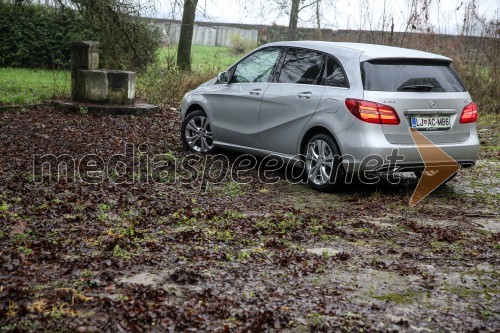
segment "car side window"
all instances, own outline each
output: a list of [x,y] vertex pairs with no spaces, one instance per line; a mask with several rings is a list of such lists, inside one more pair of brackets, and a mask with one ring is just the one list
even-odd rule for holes
[[324,85],[328,86],[337,87],[341,87],[348,88],[349,86],[347,79],[343,70],[341,66],[335,58],[328,56],[327,57],[326,76]]
[[277,59],[281,51],[281,48],[267,48],[256,52],[241,61],[236,67],[232,80],[233,83],[265,82],[268,82],[269,76],[270,76]]
[[282,83],[309,84],[317,84],[321,83],[323,75],[322,75],[324,68],[324,57],[322,54],[313,51],[297,49],[289,49],[287,52],[280,70],[278,74],[278,78],[277,82]]

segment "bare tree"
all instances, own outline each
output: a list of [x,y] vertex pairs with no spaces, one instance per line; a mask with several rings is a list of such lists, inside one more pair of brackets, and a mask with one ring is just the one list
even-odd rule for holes
[[101,63],[105,66],[113,67],[117,69],[123,68],[134,69],[144,68],[155,59],[155,55],[156,51],[159,46],[159,37],[156,31],[149,28],[146,24],[141,15],[150,5],[148,1],[137,2],[133,1],[113,0],[55,0],[54,5],[78,10],[81,15],[89,24],[95,32],[101,45],[102,57]]
[[299,11],[300,0],[292,0],[292,1],[289,20],[288,40],[295,40],[296,38],[296,32],[298,23]]
[[185,0],[184,4],[181,29],[180,34],[180,38],[178,46],[177,59],[177,64],[180,69],[191,71],[191,49],[196,11],[198,0]]
[[[313,0],[309,1],[303,0],[292,0],[291,4],[290,13],[289,25],[288,36],[288,40],[293,40],[297,38],[297,29],[299,18],[299,13],[306,8],[317,4],[322,0]],[[278,1],[279,5],[283,6],[283,1]],[[317,9],[319,10],[319,6]]]
[[316,3],[316,19],[318,34],[318,39],[321,40],[323,39],[322,35],[321,22],[321,11],[320,7],[321,3],[321,0],[318,0]]
[[404,46],[405,38],[409,32],[410,37],[413,30],[431,32],[432,27],[427,25],[429,21],[429,9],[433,0],[408,0],[408,6],[410,9],[410,13],[409,17],[406,22],[406,26],[399,46]]

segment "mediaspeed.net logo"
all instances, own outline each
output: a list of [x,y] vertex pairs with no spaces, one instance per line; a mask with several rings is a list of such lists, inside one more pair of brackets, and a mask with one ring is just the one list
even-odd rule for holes
[[[35,155],[33,159],[33,168],[32,179],[38,185],[63,181],[96,184],[104,182],[129,185],[136,183],[146,184],[185,185],[199,185],[201,190],[205,190],[210,186],[226,180],[242,184],[258,181],[268,185],[284,180],[292,184],[307,184],[307,178],[303,171],[296,177],[290,170],[295,169],[299,161],[305,161],[308,157],[299,155],[288,163],[278,156],[268,156],[259,160],[255,156],[247,154],[241,155],[233,160],[223,154],[210,155],[192,154],[177,157],[172,154],[151,154],[148,144],[137,145],[129,144],[125,145],[125,153],[106,158],[93,153],[80,156],[46,154],[42,156]],[[418,131],[411,129],[410,133],[425,165],[425,169],[409,202],[411,208],[420,202],[460,169],[460,165]],[[399,154],[399,149],[393,149],[392,153],[385,157],[374,154],[365,157],[357,171],[356,177],[362,184],[371,185],[378,183],[382,175],[392,186],[400,183],[400,177],[391,177],[391,170],[397,169],[398,163],[404,161],[405,157]],[[353,156],[346,154],[341,156],[331,156],[331,165],[337,167],[322,171],[331,182],[340,181],[346,184],[352,184],[355,172],[341,172],[345,169],[349,170],[353,160]],[[369,167],[375,172],[379,166],[388,166],[386,173],[370,174]],[[310,168],[311,175],[318,169]]]
[[460,168],[460,164],[458,163],[445,152],[433,143],[421,133],[410,127],[410,133],[422,159],[425,165],[425,169],[409,202],[410,208],[416,205],[457,172]]

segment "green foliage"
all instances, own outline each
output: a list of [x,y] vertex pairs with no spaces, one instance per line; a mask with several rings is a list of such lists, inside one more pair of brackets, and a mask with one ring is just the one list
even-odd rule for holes
[[[157,61],[149,66],[147,70],[138,74],[138,97],[143,100],[161,105],[178,106],[182,98],[187,91],[212,78],[219,72],[236,62],[240,56],[232,54],[230,48],[193,45],[192,55],[193,59],[193,72],[189,73],[180,71],[175,68],[175,51],[171,48],[162,48],[156,53]],[[0,104],[16,104],[37,103],[55,97],[68,96],[70,92],[70,71],[11,68],[0,68]],[[79,111],[83,115],[87,113],[86,107],[82,107]]]
[[116,69],[125,69],[138,70],[142,69],[155,60],[156,52],[159,46],[159,36],[158,32],[147,27],[138,16],[124,10],[126,6],[115,0],[97,1],[89,1],[73,0],[73,4],[77,5],[78,11],[63,5],[57,8],[35,5],[27,1],[22,4],[0,3],[0,67],[50,68],[55,69],[69,68],[71,55],[70,48],[72,42],[80,40],[96,40],[100,42],[101,54],[101,67]]
[[498,84],[500,77],[500,66],[498,66],[498,61],[487,65],[480,62],[478,58],[476,62],[468,62],[463,59],[458,58],[454,63],[455,68],[459,74],[469,92],[479,108],[479,113],[488,112],[499,112],[500,100],[500,91],[498,88]]
[[257,43],[251,40],[246,39],[242,38],[239,34],[233,34],[231,37],[231,42],[232,46],[231,47],[234,53],[237,54],[247,53],[251,51],[257,47]]
[[33,251],[30,249],[26,247],[22,246],[18,247],[18,250],[19,254],[27,256],[31,254]]
[[117,244],[114,248],[113,251],[113,255],[116,257],[124,258],[128,258],[128,256],[126,252]]
[[[191,55],[192,59],[192,70],[195,72],[206,72],[217,73],[224,70],[238,61],[244,54],[235,54],[231,48],[214,46],[192,45]],[[175,60],[177,56],[177,51],[175,47],[164,47],[158,50],[158,59],[159,63],[166,67],[171,68],[175,67]]]
[[[181,71],[169,60],[161,62],[159,60],[149,67],[143,74],[138,77],[137,97],[139,98],[158,105],[162,107],[166,106],[179,105],[185,93],[197,87],[201,84],[215,77],[216,71],[197,72],[189,72]],[[172,59],[172,56],[166,56],[166,59]]]
[[372,297],[379,300],[389,302],[393,302],[397,304],[410,304],[414,302],[421,296],[425,293],[409,290],[407,292],[399,293],[390,293],[382,295],[373,295]]
[[90,26],[77,12],[64,7],[57,9],[34,5],[15,5],[0,1],[0,58],[0,66],[5,67],[55,68],[70,68],[70,45],[72,41],[93,39],[96,35],[92,30]]
[[215,77],[217,73],[225,69],[235,63],[240,57],[233,54],[229,48],[193,45],[192,48],[192,71],[190,72],[179,70],[176,65],[176,59],[177,55],[175,49],[166,47],[159,49],[156,55],[156,61],[148,66],[147,70],[141,73],[138,77],[137,95],[140,99],[162,106],[179,106],[184,94],[190,90],[194,89],[203,83]]

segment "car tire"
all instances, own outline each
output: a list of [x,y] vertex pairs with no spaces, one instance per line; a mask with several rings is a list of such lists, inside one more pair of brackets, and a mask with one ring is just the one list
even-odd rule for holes
[[182,140],[185,147],[189,150],[193,152],[205,154],[213,153],[215,151],[215,147],[213,143],[213,134],[210,122],[204,111],[200,110],[196,110],[188,114],[185,118],[182,124]]
[[330,135],[324,134],[317,134],[310,138],[304,148],[305,164],[305,174],[308,184],[316,190],[323,192],[332,192],[338,190],[345,178],[345,172],[343,166],[340,165],[341,161],[339,149]]

